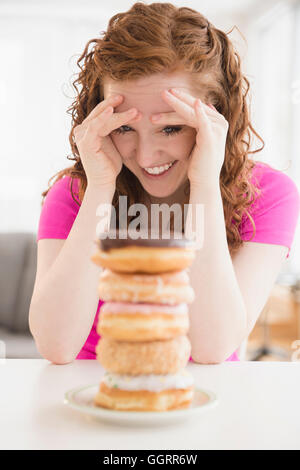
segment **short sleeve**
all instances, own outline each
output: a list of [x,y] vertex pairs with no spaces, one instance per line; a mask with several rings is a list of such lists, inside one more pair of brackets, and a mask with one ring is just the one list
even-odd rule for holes
[[71,177],[65,176],[53,184],[46,196],[41,210],[37,235],[37,241],[48,238],[53,239],[66,239],[71,229],[80,207],[80,201],[78,197],[78,179],[75,179],[73,183],[73,193],[75,198],[79,204],[76,203],[73,198],[71,192]]
[[266,165],[261,165],[256,175],[256,181],[261,193],[249,210],[255,224],[256,233],[252,239],[253,227],[249,218],[244,216],[241,225],[240,234],[243,241],[251,241],[261,243],[267,243],[285,246],[289,248],[287,256],[288,258],[294,237],[299,216],[300,208],[300,196],[295,182],[287,175]]

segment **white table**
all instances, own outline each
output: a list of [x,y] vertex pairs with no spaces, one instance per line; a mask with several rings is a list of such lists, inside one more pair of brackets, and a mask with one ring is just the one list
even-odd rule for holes
[[300,449],[300,362],[253,362],[225,363],[217,365],[205,365],[189,364],[188,369],[194,376],[198,387],[209,389],[216,393],[219,399],[219,405],[194,419],[171,426],[150,428],[132,428],[105,423],[71,408],[64,404],[64,393],[68,390],[77,387],[97,383],[104,371],[98,362],[91,360],[79,360],[67,365],[54,365],[45,360],[8,359],[0,361],[0,449],[85,449],[130,450],[143,449],[147,450],[178,449]]

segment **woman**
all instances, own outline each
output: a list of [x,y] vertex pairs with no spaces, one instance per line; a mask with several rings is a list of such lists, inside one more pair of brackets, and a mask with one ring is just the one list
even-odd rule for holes
[[97,294],[99,270],[89,259],[95,251],[96,210],[99,204],[112,203],[118,209],[119,195],[127,195],[129,205],[135,202],[181,204],[189,203],[189,210],[193,210],[194,204],[205,204],[204,243],[190,270],[190,281],[196,293],[196,299],[189,309],[192,358],[197,363],[217,363],[227,360],[239,360],[236,350],[251,332],[266,301],[292,243],[299,212],[299,194],[293,181],[283,173],[250,159],[250,155],[262,149],[250,151],[250,139],[253,134],[263,142],[250,123],[247,101],[249,82],[242,73],[239,57],[225,33],[217,29],[195,10],[176,7],[169,3],[136,3],[126,12],[113,16],[103,37],[89,41],[78,61],[81,70],[74,84],[78,96],[69,109],[73,117],[70,141],[75,164],[59,172],[52,187],[43,193],[45,199],[41,213],[38,234],[38,260],[36,280],[30,311],[30,327],[40,353],[52,362],[63,364],[78,358],[95,358],[95,347],[99,337],[95,329],[101,304]]

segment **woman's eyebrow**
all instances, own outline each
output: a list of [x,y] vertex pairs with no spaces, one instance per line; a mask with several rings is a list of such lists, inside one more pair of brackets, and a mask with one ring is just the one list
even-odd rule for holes
[[[149,121],[152,125],[152,128],[162,128],[166,127],[166,124],[163,125],[162,123],[152,123],[149,119]],[[135,129],[135,123],[128,122],[128,124],[124,124],[124,126],[131,127],[129,128]]]

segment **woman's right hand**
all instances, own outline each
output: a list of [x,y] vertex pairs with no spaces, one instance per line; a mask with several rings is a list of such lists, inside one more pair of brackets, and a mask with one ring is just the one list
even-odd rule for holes
[[74,127],[74,135],[75,141],[86,174],[88,185],[105,186],[115,185],[116,179],[122,168],[122,158],[109,135],[114,130],[128,123],[139,119],[140,114],[136,108],[132,108],[127,111],[120,113],[114,113],[114,107],[120,105],[124,97],[121,95],[114,95],[100,102],[90,113],[81,124]]

